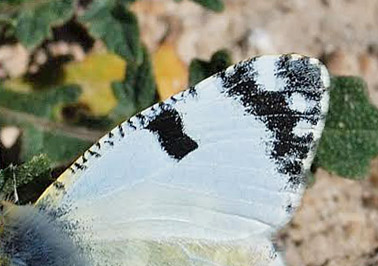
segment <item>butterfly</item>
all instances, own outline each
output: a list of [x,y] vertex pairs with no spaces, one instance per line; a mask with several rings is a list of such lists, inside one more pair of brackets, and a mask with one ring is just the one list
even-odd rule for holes
[[311,165],[323,129],[328,108],[330,80],[326,67],[316,59],[294,54],[273,56],[261,56],[240,62],[161,103],[156,104],[117,126],[89,149],[44,192],[34,207],[3,204],[3,239],[0,243],[10,265],[69,265],[196,266],[240,266],[284,265],[284,261],[276,250],[273,239],[276,232],[290,220],[301,199],[306,183],[305,177]]

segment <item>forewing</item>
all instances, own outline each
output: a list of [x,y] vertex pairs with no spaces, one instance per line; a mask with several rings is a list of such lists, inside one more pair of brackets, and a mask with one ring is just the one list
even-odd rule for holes
[[274,254],[269,238],[289,220],[301,198],[305,183],[305,173],[309,170],[317,143],[322,131],[328,106],[329,77],[326,68],[316,59],[294,55],[262,56],[241,62],[162,103],[153,106],[118,126],[91,148],[44,193],[39,203],[59,211],[59,219],[76,224],[69,228],[82,246],[98,264],[106,265],[280,265]]

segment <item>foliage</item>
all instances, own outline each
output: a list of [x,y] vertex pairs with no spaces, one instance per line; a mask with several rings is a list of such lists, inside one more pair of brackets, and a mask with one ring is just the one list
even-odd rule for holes
[[124,1],[114,1],[94,0],[84,15],[80,17],[80,21],[87,25],[90,34],[95,38],[101,39],[106,45],[109,51],[111,51],[125,58],[129,62],[133,62],[138,65],[142,59],[142,50],[139,37],[139,30],[137,20],[134,14],[127,9],[123,4]]
[[[42,193],[41,189],[38,184],[45,183],[49,183],[52,181],[51,174],[51,163],[48,158],[44,155],[40,155],[34,157],[29,161],[24,164],[19,166],[15,166],[11,165],[4,169],[0,170],[0,189],[2,196],[8,197],[13,196],[15,192],[19,197],[19,203],[24,204],[37,197],[36,193]],[[31,186],[34,189],[30,189]],[[23,192],[21,193],[17,193],[18,192]]]
[[[141,63],[142,57],[142,49],[139,37],[139,30],[137,20],[134,14],[129,10],[128,6],[137,0],[93,0],[83,13],[78,12],[79,1],[73,0],[35,0],[31,1],[21,0],[2,0],[0,3],[0,30],[6,26],[6,32],[7,36],[13,36],[29,49],[33,49],[40,45],[44,40],[52,38],[52,29],[57,26],[61,25],[77,16],[79,22],[86,26],[90,34],[96,39],[101,39],[106,45],[108,50],[125,57],[127,60]],[[207,8],[218,12],[223,10],[224,6],[221,0],[191,0]]]
[[31,2],[32,1],[12,1],[8,0],[0,4],[1,15],[3,16],[4,20],[12,25],[12,30],[16,38],[25,46],[32,49],[39,45],[47,38],[51,38],[52,36],[51,28],[55,26],[62,25],[72,17],[74,13],[74,0],[53,0],[47,1],[39,0]]
[[124,120],[125,116],[128,117],[145,108],[152,104],[156,99],[156,85],[153,74],[152,65],[149,54],[146,48],[143,48],[142,53],[142,63],[137,66],[134,64],[128,65],[124,81],[120,82],[113,82],[113,92],[118,101],[118,105],[113,110],[110,116],[116,121]]
[[371,159],[378,155],[378,109],[370,103],[367,94],[367,90],[365,82],[359,78],[353,77],[336,77],[332,79],[332,87],[330,91],[330,107],[324,131],[315,162],[316,165],[344,177],[355,178],[362,178],[367,175],[369,164]]
[[[35,155],[45,152],[52,161],[53,165],[57,165],[68,162],[80,152],[85,150],[98,136],[93,136],[93,133],[89,133],[85,130],[73,128],[67,125],[63,125],[58,123],[61,119],[61,109],[64,104],[68,104],[76,102],[80,94],[80,89],[76,86],[64,86],[40,92],[28,93],[15,92],[0,86],[0,126],[12,125],[16,125],[23,129],[21,155],[21,159],[25,161],[29,160]],[[57,143],[65,143],[65,145],[57,145]]]
[[49,1],[36,6],[35,8],[23,8],[18,14],[16,20],[15,35],[27,48],[34,48],[40,44],[44,39],[52,37],[51,28],[53,26],[61,25],[70,19],[73,14],[73,0],[55,0],[53,1]]
[[66,84],[76,84],[80,86],[82,93],[78,101],[86,106],[87,106],[91,114],[96,116],[107,115],[117,104],[116,99],[112,91],[111,85],[113,81],[120,81],[124,79],[126,67],[126,61],[122,58],[114,54],[101,52],[94,53],[93,52],[86,56],[84,60],[79,62],[71,62],[65,65],[63,73],[64,75],[63,82]]
[[[197,3],[201,5],[206,8],[210,9],[217,12],[220,12],[224,10],[224,5],[223,1],[219,0],[192,0],[192,1]],[[181,2],[183,0],[174,0],[177,2]]]
[[194,59],[191,63],[189,69],[190,69],[189,78],[189,84],[190,86],[194,85],[200,81],[224,69],[232,63],[231,57],[227,50],[220,50],[214,54],[211,58],[209,62],[202,60],[198,59]]

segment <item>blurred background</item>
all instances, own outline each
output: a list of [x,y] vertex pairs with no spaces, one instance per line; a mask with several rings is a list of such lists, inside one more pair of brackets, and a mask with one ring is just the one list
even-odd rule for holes
[[[291,223],[278,236],[280,247],[285,248],[288,264],[293,266],[378,265],[378,161],[373,158],[378,156],[378,68],[378,1],[371,0],[169,0],[0,0],[0,148],[0,187],[2,194],[11,194],[15,182],[21,203],[33,202],[39,195],[76,157],[110,129],[136,112],[193,84],[234,62],[262,54],[298,53],[322,59],[334,76],[360,76],[365,82],[359,80],[352,84],[340,82],[340,87],[360,87],[365,91],[361,94],[343,94],[339,99],[352,110],[361,103],[361,111],[345,115],[343,122],[337,122],[338,132],[357,131],[364,143],[343,142],[323,153],[332,153],[332,157],[319,158],[314,169],[314,181],[307,191],[302,206]],[[344,128],[344,122],[349,120],[367,121],[362,128]],[[326,164],[334,159],[339,163]],[[351,166],[342,165],[347,161]]]

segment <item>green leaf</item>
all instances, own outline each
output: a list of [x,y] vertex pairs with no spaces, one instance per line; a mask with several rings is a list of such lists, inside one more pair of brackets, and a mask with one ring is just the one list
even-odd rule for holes
[[128,62],[132,61],[137,64],[141,63],[142,57],[142,52],[139,34],[139,29],[136,16],[125,7],[125,5],[109,0],[94,0],[86,12],[80,17],[80,21],[87,25],[89,32],[94,38],[102,39],[109,50],[127,59]]
[[220,12],[224,10],[224,4],[222,0],[190,0],[201,5],[206,8],[207,8],[216,12]]
[[14,194],[16,188],[19,199],[19,204],[25,204],[31,201],[35,201],[39,195],[43,190],[46,186],[52,182],[51,171],[50,167],[51,163],[47,156],[43,155],[39,155],[34,157],[26,163],[19,166],[15,166],[11,165],[4,169],[0,170],[0,195],[10,196]]
[[41,92],[33,93],[23,93],[17,92],[0,87],[0,107],[10,109],[15,111],[22,112],[34,115],[40,117],[50,118],[53,119],[55,114],[53,111],[55,107],[59,104],[67,104],[76,102],[81,93],[80,87],[75,86],[63,86]]
[[151,60],[147,49],[143,46],[143,61],[141,65],[129,64],[127,66],[126,76],[124,82],[113,82],[113,92],[118,100],[118,104],[110,116],[116,121],[124,120],[126,116],[129,117],[137,112],[146,108],[156,101],[156,87]]
[[189,69],[189,85],[192,86],[196,84],[206,78],[226,68],[232,64],[231,56],[227,50],[221,50],[213,54],[209,62],[198,59],[194,59],[191,63]]
[[378,109],[368,101],[366,84],[362,79],[354,77],[336,77],[332,79],[330,94],[330,107],[325,127],[315,161],[315,166],[320,167],[344,177],[356,179],[362,178],[367,175],[370,161],[373,157],[378,156]]
[[22,44],[28,48],[32,49],[41,44],[46,38],[50,38],[52,34],[51,31],[51,27],[61,25],[68,21],[73,16],[74,10],[74,0],[50,0],[48,1],[40,1],[33,5],[29,3],[22,4],[16,17],[16,21],[15,36]]
[[5,27],[5,26],[10,24],[14,24],[14,20],[12,18],[10,14],[1,14],[0,12],[0,27]]
[[41,130],[41,128],[32,125],[24,127],[22,151],[22,156],[23,160],[27,160],[31,158],[36,154],[42,153],[46,153],[52,161],[54,166],[58,166],[70,162],[80,154],[90,147],[94,139],[86,138],[80,135],[71,135],[59,130]]
[[127,5],[133,3],[137,1],[138,0],[119,0],[120,2]]
[[[1,17],[5,16],[6,17],[10,17],[21,10],[21,9],[25,6],[21,4],[27,4],[28,2],[28,0],[19,0],[15,1],[9,0],[4,0],[0,1],[0,15]],[[38,0],[34,1],[37,2],[38,2]]]
[[62,107],[68,104],[76,103],[80,94],[80,89],[75,86],[64,86],[46,91],[36,93],[22,93],[16,92],[0,87],[0,126],[13,125],[20,127],[23,131],[21,145],[21,159],[25,161],[29,160],[34,156],[41,153],[46,153],[51,160],[54,166],[69,162],[81,152],[88,148],[90,144],[97,140],[104,133],[93,130],[87,130],[84,128],[75,127],[62,123],[61,112]]
[[27,0],[3,0],[3,4],[4,3],[11,5],[16,5],[29,1]]

